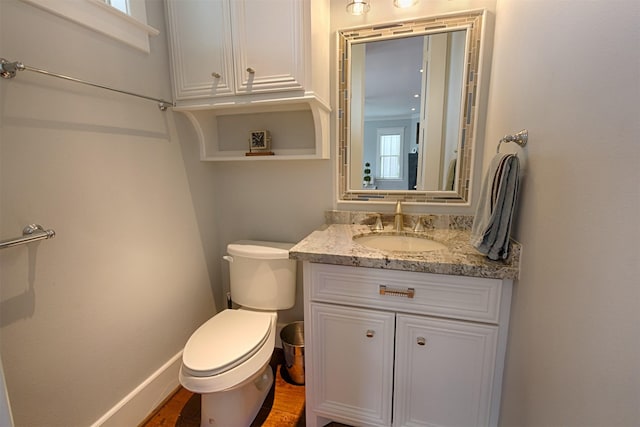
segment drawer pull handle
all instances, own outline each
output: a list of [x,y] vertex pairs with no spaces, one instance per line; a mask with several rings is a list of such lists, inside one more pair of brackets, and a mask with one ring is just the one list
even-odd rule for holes
[[371,338],[374,336],[375,332],[372,330],[367,330],[366,333],[366,337]]
[[417,344],[421,346],[425,346],[426,344],[426,339],[423,337],[418,337],[417,340]]
[[213,72],[212,71],[211,76],[217,79],[221,78],[221,74],[220,74],[217,72]]
[[246,69],[247,73],[251,74],[255,74],[255,69],[251,68],[253,67],[249,67]]
[[415,291],[414,288],[408,288],[404,290],[402,289],[390,289],[383,285],[379,285],[379,293],[380,295],[403,296],[411,299],[414,298]]

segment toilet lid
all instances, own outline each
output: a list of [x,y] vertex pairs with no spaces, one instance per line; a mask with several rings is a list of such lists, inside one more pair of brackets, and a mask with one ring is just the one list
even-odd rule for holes
[[256,353],[266,341],[270,332],[272,315],[267,313],[228,309],[221,312],[206,322],[195,331],[188,341],[183,352],[183,365],[192,376],[212,376],[226,371],[242,363]]
[[241,256],[256,259],[266,259],[270,260],[279,259],[289,259],[289,250],[295,245],[289,243],[265,242],[261,241],[240,241],[227,245],[227,251],[230,255]]

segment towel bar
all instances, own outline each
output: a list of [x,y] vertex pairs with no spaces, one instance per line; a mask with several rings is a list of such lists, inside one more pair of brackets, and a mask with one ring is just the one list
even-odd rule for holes
[[26,226],[23,231],[22,237],[4,240],[0,241],[0,249],[2,249],[10,247],[28,243],[34,241],[49,239],[55,237],[55,231],[50,229],[46,231],[40,224],[31,224]]
[[176,103],[152,97],[114,88],[107,86],[90,82],[76,78],[25,65],[21,62],[10,62],[4,58],[0,58],[0,77],[7,79],[11,79],[15,77],[18,71],[29,71],[51,76],[70,81],[107,90],[158,102],[158,108],[162,111],[166,111],[169,106],[174,107]]

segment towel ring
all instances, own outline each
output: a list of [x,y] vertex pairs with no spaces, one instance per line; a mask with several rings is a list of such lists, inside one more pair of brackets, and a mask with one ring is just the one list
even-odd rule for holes
[[501,152],[500,151],[500,146],[503,142],[507,143],[510,142],[514,142],[521,147],[525,147],[528,142],[528,130],[524,129],[512,135],[505,135],[499,142],[497,148],[497,153]]

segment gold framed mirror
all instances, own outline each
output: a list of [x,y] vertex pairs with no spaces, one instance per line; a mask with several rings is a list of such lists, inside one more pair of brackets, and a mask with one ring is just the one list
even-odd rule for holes
[[337,31],[338,47],[338,112],[337,116],[339,197],[341,202],[400,200],[418,203],[467,204],[469,200],[479,103],[485,10],[474,10],[431,17],[346,29]]

